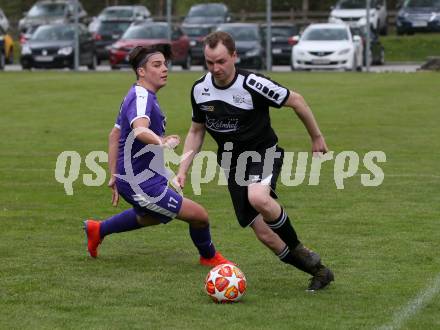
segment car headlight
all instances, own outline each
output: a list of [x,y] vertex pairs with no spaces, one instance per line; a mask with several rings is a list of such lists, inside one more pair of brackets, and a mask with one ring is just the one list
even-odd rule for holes
[[66,55],[66,56],[71,54],[73,51],[73,47],[69,46],[68,47],[64,47],[59,49],[58,52],[59,55]]
[[337,55],[344,55],[349,53],[350,52],[350,48],[346,48],[348,49],[343,49],[337,53],[339,54]]
[[21,53],[23,55],[28,55],[32,53],[32,52],[31,48],[27,45],[26,44],[22,46]]
[[259,49],[254,49],[252,50],[248,51],[244,54],[248,57],[252,57],[260,55],[259,54]]

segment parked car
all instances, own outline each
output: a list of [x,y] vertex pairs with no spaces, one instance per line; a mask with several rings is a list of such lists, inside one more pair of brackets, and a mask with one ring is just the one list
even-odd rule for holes
[[[295,24],[287,23],[273,23],[271,26],[271,34],[272,64],[282,64],[289,65],[290,63],[292,46],[296,43],[295,38],[294,38],[299,32],[298,28]],[[267,25],[263,24],[261,27],[262,33],[263,45],[266,46]]]
[[[116,69],[129,66],[128,59],[129,52],[135,47],[141,45],[149,45],[161,43],[169,43],[168,36],[169,27],[167,23],[163,22],[151,22],[147,23],[137,24],[130,26],[118,41],[111,46],[110,51],[110,64],[112,69]],[[190,41],[187,35],[183,33],[180,27],[176,26],[172,26],[171,35],[171,46],[173,54],[173,58],[172,63],[180,65],[185,69],[189,69],[191,65]]]
[[150,11],[144,6],[138,5],[131,6],[112,6],[104,8],[98,16],[99,17],[93,17],[91,22],[88,27],[90,32],[95,32],[98,28],[101,21],[107,21],[114,20],[121,21],[140,22],[153,21]]
[[401,35],[406,33],[411,35],[415,32],[432,31],[440,31],[440,0],[406,0],[400,8],[396,18],[396,28],[397,34]]
[[8,31],[9,27],[9,22],[6,16],[1,8],[0,9],[0,29],[1,27],[4,31]]
[[121,38],[123,34],[133,22],[125,20],[99,20],[98,25],[96,31],[92,33],[95,41],[95,45],[98,62],[109,59],[109,52],[112,44]]
[[3,57],[4,64],[13,64],[14,56],[14,42],[11,36],[0,26],[0,39],[2,42],[3,46],[2,50],[4,59]]
[[[40,68],[61,68],[65,67],[74,68],[74,44],[75,28],[74,24],[51,24],[39,26],[31,37],[22,47],[20,61],[23,69]],[[79,65],[87,65],[90,70],[94,70],[97,64],[97,60],[94,43],[92,36],[83,25],[79,25],[80,29],[79,34]]]
[[197,4],[192,6],[184,19],[183,24],[209,24],[216,25],[229,22],[231,19],[228,8],[225,4],[221,3],[205,3],[201,4]]
[[[380,41],[379,36],[374,30],[370,28],[370,56],[369,54],[370,65],[383,65],[385,62],[385,51],[384,47]],[[366,66],[367,52],[366,41],[367,43],[367,34],[366,25],[361,27],[354,27],[350,28],[353,36],[358,36],[361,38],[363,47],[363,60],[362,62],[364,66]]]
[[332,69],[361,70],[363,48],[360,36],[352,36],[350,29],[347,25],[343,24],[324,23],[320,24],[312,24],[307,27],[297,43],[292,49],[292,69]]
[[5,60],[4,45],[4,41],[1,37],[0,39],[0,70],[4,70],[5,64]]
[[[334,8],[333,6],[329,18],[329,23],[345,23],[351,26],[359,26],[366,25],[367,21],[366,16],[366,0],[339,0]],[[376,31],[378,31],[383,35],[387,35],[387,15],[386,0],[370,0],[370,23]]]
[[[74,18],[74,2],[69,0],[41,0],[36,2],[20,21],[18,26],[20,33],[26,33],[30,28],[34,30],[37,27],[44,24],[61,23],[66,23],[73,22]],[[80,22],[87,24],[88,18],[87,13],[83,8],[82,4],[78,1],[78,18]]]
[[182,29],[187,36],[188,36],[190,40],[190,44],[192,60],[194,64],[201,64],[205,65],[205,62],[203,48],[203,41],[204,37],[216,29],[216,25],[196,24],[186,24],[182,25]]
[[236,65],[240,67],[247,68],[263,69],[265,62],[265,55],[262,43],[261,31],[257,24],[249,23],[226,23],[218,26],[217,30],[227,32],[234,38],[237,54],[237,60]]
[[109,20],[114,19],[119,20],[121,19],[133,21],[145,21],[152,20],[151,14],[149,10],[145,6],[137,5],[131,6],[113,6],[107,7],[101,11],[101,12],[98,16],[98,20]]

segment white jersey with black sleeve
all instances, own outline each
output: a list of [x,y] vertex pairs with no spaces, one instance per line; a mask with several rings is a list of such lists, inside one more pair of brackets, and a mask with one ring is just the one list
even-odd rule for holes
[[276,144],[278,140],[276,135],[271,126],[269,111],[269,107],[281,108],[284,104],[290,93],[288,89],[264,76],[237,68],[233,81],[227,86],[222,87],[216,86],[212,74],[208,73],[196,82],[193,86],[191,93],[192,107],[193,111],[192,120],[198,123],[203,123],[207,130],[217,143],[219,148],[218,153],[222,153],[225,142],[233,142],[233,154],[248,150],[263,150]]

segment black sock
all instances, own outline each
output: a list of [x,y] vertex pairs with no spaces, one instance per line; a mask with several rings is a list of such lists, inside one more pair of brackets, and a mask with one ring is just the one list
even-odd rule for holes
[[284,249],[278,254],[277,255],[280,260],[284,263],[291,265],[302,271],[312,275],[315,275],[319,268],[322,267],[319,261],[316,265],[310,265],[306,264],[306,260],[304,260],[304,257],[299,256],[292,253],[287,245],[286,245]]
[[279,217],[275,221],[267,223],[270,228],[284,241],[291,250],[294,250],[299,243],[300,243],[298,239],[297,235],[294,229],[291,224],[290,220],[283,208],[281,208],[281,213]]

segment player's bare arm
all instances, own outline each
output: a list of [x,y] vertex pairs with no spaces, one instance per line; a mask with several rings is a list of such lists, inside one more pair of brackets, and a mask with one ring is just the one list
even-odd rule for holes
[[312,152],[320,152],[324,153],[328,152],[328,147],[311,110],[302,95],[296,92],[290,91],[290,94],[284,105],[293,108],[295,112],[301,120],[306,128],[311,138],[312,142]]
[[112,190],[112,205],[117,207],[119,199],[119,194],[115,184],[116,179],[115,174],[117,174],[117,165],[118,147],[120,136],[120,129],[114,126],[109,135],[108,142],[108,160],[110,175],[110,179],[108,185]]
[[180,187],[183,188],[185,183],[186,178],[186,174],[195,156],[200,150],[203,143],[206,130],[204,124],[194,122],[193,121],[185,140],[184,148],[183,153],[184,155],[190,152],[189,156],[184,159],[180,164],[178,172],[176,179]]
[[152,130],[148,129],[150,122],[148,118],[141,117],[135,120],[132,125],[136,139],[146,144],[162,145],[170,148],[174,148],[180,143],[180,139],[178,135],[170,135],[165,137],[161,137],[154,133]]

